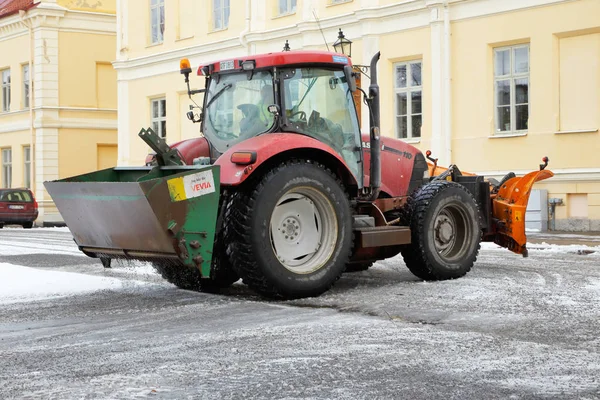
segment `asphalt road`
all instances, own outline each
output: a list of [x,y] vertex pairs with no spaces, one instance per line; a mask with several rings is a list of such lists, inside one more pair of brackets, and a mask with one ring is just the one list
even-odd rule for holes
[[118,264],[111,270],[104,270],[98,261],[80,256],[68,232],[45,230],[0,229],[0,262],[46,270],[114,277],[126,283],[122,288],[53,299],[0,304],[0,398],[208,398],[459,399],[600,399],[600,255],[571,248],[534,248],[527,259],[488,246],[483,248],[474,270],[464,278],[449,282],[423,283],[407,272],[400,257],[382,262],[365,272],[346,274],[331,291],[318,298],[282,302],[264,301],[238,282],[224,295],[211,295],[179,290],[146,271],[144,264]]

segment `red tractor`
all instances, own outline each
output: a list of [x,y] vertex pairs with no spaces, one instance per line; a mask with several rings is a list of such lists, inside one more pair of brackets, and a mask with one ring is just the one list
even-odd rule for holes
[[[371,61],[371,83],[364,97],[370,116],[370,133],[362,135],[353,97],[358,89],[350,60],[341,54],[316,51],[291,51],[231,59],[199,66],[198,75],[205,77],[205,89],[191,91],[189,83],[190,63],[182,59],[181,66],[190,95],[205,92],[203,105],[192,108],[187,117],[200,125],[201,137],[168,145],[151,130],[144,130],[139,134],[155,151],[143,169],[116,168],[46,184],[80,248],[90,256],[101,258],[106,266],[115,256],[150,260],[165,278],[183,289],[212,290],[228,286],[240,278],[254,290],[269,297],[294,298],[319,295],[329,289],[345,271],[365,270],[375,262],[401,253],[408,269],[424,281],[460,278],[474,266],[482,240],[493,241],[517,253],[526,255],[525,210],[533,182],[553,176],[544,166],[520,179],[510,174],[500,182],[461,172],[455,165],[443,169],[428,155],[400,140],[380,136],[379,89],[377,82],[378,52]],[[118,229],[106,221],[119,212],[115,205],[124,200],[125,186],[108,188],[106,181],[126,182],[133,195],[143,195],[147,227],[136,221],[127,225],[128,214],[121,215]],[[93,218],[103,226],[101,235],[83,224]],[[132,226],[129,237],[123,231],[124,225]]]

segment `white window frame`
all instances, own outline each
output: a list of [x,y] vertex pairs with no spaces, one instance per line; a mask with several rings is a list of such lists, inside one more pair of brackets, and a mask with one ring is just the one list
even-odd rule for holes
[[[152,44],[158,44],[163,43],[164,39],[165,15],[164,0],[150,0],[150,40]],[[155,16],[153,17],[154,12],[155,12]]]
[[[158,98],[152,99],[150,104],[151,110],[150,109],[151,120],[151,124],[152,128],[161,138],[166,139],[166,133],[163,129],[162,124],[164,121],[166,126],[167,115],[166,112],[166,97],[161,97],[163,98]],[[158,109],[158,115],[154,115],[154,107],[155,103],[158,103],[157,111]],[[161,116],[161,110],[164,110],[164,116]]]
[[27,110],[30,106],[30,97],[29,84],[30,86],[29,64],[23,64],[22,67],[23,86],[22,84],[23,92],[23,96],[22,94],[23,102],[23,108]]
[[1,148],[2,164],[2,188],[12,188],[12,148]]
[[[404,140],[417,140],[421,138],[421,134],[418,136],[413,136],[412,117],[420,115],[421,117],[421,128],[423,124],[423,59],[417,59],[404,62],[393,63],[394,105],[394,127],[395,137]],[[400,137],[397,118],[402,116],[397,114],[398,110],[398,95],[402,93],[407,93],[407,112],[406,116],[407,124],[407,137],[405,138]],[[407,76],[407,83],[405,88],[397,87],[396,74],[397,67],[406,66]],[[421,64],[421,85],[417,86],[412,86],[412,77],[410,72],[413,64]],[[412,113],[412,92],[421,92],[421,113]]]
[[[297,9],[297,0],[277,0],[278,14],[278,16],[283,16],[288,15],[295,14]],[[281,9],[281,2],[284,1],[285,3],[285,9],[283,12]]]
[[[528,108],[528,120],[530,116],[531,106],[531,64],[531,48],[529,43],[517,45],[494,48],[493,60],[494,90],[493,94],[494,98],[494,135],[500,136],[505,135],[524,134],[528,132],[528,128],[519,130],[516,129],[517,118],[516,117],[516,106],[527,104]],[[499,130],[500,122],[498,116],[498,101],[498,81],[510,80],[510,130]],[[506,75],[496,75],[496,59],[497,53],[508,50],[510,55],[510,72]],[[527,48],[528,52],[527,66],[528,66],[527,72],[521,73],[515,73],[515,64],[514,49]],[[515,80],[526,78],[528,83],[528,102],[516,104],[516,87]]]
[[[230,0],[213,0],[212,4],[213,6],[213,29],[215,31],[228,29],[229,25],[229,20],[231,13],[231,4]],[[217,18],[214,17],[219,13],[220,21],[220,26],[217,25]],[[225,11],[228,10],[227,19],[225,19]]]
[[31,146],[23,146],[23,182],[23,186],[27,188],[31,188]]
[[11,98],[11,71],[9,68],[0,71],[0,82],[2,86],[2,112],[10,112]]

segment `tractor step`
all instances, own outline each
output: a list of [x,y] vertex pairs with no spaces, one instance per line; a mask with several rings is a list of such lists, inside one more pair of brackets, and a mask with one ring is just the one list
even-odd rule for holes
[[378,227],[364,227],[356,229],[355,232],[357,234],[358,242],[362,248],[388,246],[402,245],[411,243],[411,231],[409,227],[405,226],[380,226]]

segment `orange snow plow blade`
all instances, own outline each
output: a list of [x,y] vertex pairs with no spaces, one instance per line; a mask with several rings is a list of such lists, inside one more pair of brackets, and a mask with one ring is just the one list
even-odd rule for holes
[[525,225],[525,214],[532,187],[535,182],[550,178],[554,175],[551,171],[545,170],[541,170],[532,172],[522,177],[518,177],[512,178],[505,182],[500,188],[497,195],[493,200],[493,216],[497,220],[496,227],[495,243],[510,250],[515,253],[527,256]]

